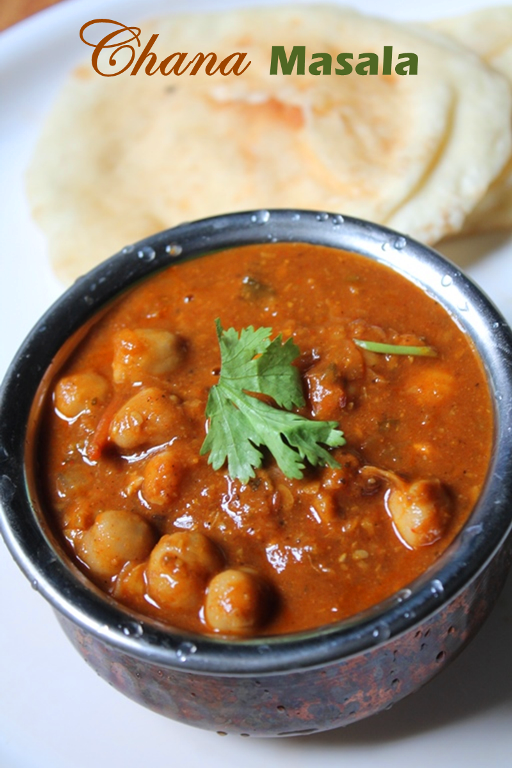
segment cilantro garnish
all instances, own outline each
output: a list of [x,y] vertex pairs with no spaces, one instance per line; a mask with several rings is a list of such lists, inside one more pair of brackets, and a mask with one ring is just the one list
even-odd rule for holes
[[[229,476],[245,483],[255,474],[254,469],[261,466],[263,454],[259,447],[266,447],[274,457],[283,473],[290,478],[302,478],[306,461],[313,465],[339,466],[325,447],[341,446],[346,442],[336,422],[311,420],[289,410],[304,405],[299,372],[292,364],[300,353],[292,338],[283,343],[281,335],[270,341],[271,328],[254,328],[250,326],[241,330],[240,334],[233,328],[224,331],[218,318],[216,324],[221,356],[221,370],[218,383],[210,389],[206,410],[209,421],[208,433],[201,448],[201,455],[210,452],[209,462],[215,470],[220,469],[227,459]],[[272,398],[277,407],[254,396],[258,394]]]

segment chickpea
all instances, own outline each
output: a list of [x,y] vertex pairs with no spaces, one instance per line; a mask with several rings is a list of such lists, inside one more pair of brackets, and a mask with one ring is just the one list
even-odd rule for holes
[[333,456],[340,465],[339,467],[327,467],[323,470],[322,477],[322,487],[333,492],[344,489],[354,478],[359,468],[358,460],[354,455],[340,451],[334,451]]
[[175,396],[169,394],[157,387],[150,387],[142,390],[129,399],[115,414],[109,426],[109,439],[123,450],[131,450],[146,445],[156,445],[169,441],[174,437],[185,434],[186,417]]
[[446,524],[447,514],[449,510],[449,501],[445,490],[439,480],[420,480],[409,484],[403,484],[391,489],[387,497],[387,507],[400,537],[412,548],[433,544],[440,539]]
[[68,541],[72,542],[78,537],[82,536],[84,531],[90,528],[94,522],[94,511],[92,505],[86,500],[74,503],[67,507],[62,517],[62,528],[64,535]]
[[144,597],[146,589],[145,574],[146,562],[134,564],[128,562],[121,570],[116,580],[112,593],[114,597],[124,603],[136,608],[144,609]]
[[390,486],[385,497],[386,508],[392,520],[398,535],[406,545],[412,548],[433,544],[441,538],[449,518],[450,508],[450,500],[446,490],[440,481],[436,479],[422,479],[409,483],[391,471],[384,470],[374,467],[366,466],[361,471],[363,475],[372,479],[376,477],[387,481]]
[[90,475],[89,468],[85,465],[81,459],[72,458],[66,463],[65,470],[60,472],[55,479],[55,489],[60,499],[75,499],[77,496],[86,492],[90,484]]
[[428,369],[423,368],[421,372],[417,372],[411,379],[406,391],[418,400],[423,406],[433,406],[451,396],[455,390],[456,384],[454,376],[440,367],[431,365]]
[[355,381],[363,378],[365,371],[365,363],[364,356],[362,352],[351,339],[338,339],[335,347],[330,349],[327,356],[333,358],[337,362],[341,375],[345,381]]
[[116,334],[114,339],[113,374],[113,379],[116,384],[128,382],[134,383],[143,379],[144,375],[162,376],[171,372],[179,366],[184,356],[184,347],[180,340],[175,334],[165,330],[151,329],[124,329]]
[[148,459],[144,471],[144,477],[142,485],[142,492],[144,497],[149,504],[159,506],[169,505],[177,497],[180,483],[184,468],[177,448],[173,446],[167,450],[155,454]]
[[204,593],[209,579],[223,567],[223,557],[218,547],[204,534],[192,530],[163,535],[151,553],[146,571],[148,594],[163,608],[192,611],[200,608],[204,598]]
[[93,372],[87,372],[63,377],[56,385],[54,393],[54,405],[58,412],[68,419],[72,419],[89,410],[92,405],[103,403],[107,399],[109,392],[109,386],[107,380],[102,376]]
[[335,419],[339,414],[340,410],[346,405],[347,398],[336,365],[332,364],[325,366],[320,363],[306,373],[306,380],[310,405],[314,416],[321,420]]
[[358,464],[357,458],[351,454],[336,450],[333,455],[340,465],[339,467],[327,467],[322,471],[321,482],[310,501],[310,510],[317,522],[330,523],[339,519],[340,511],[340,506],[339,502],[342,498],[344,489],[348,487],[357,472]]
[[315,519],[319,522],[329,523],[335,521],[338,516],[338,511],[335,497],[332,491],[323,489],[311,498],[311,502],[310,509]]
[[205,619],[210,628],[221,633],[242,635],[252,633],[263,621],[268,609],[268,598],[266,589],[258,576],[250,571],[233,569],[228,569],[214,576],[207,588],[205,604]]
[[150,553],[155,541],[155,534],[148,522],[135,513],[123,510],[108,510],[98,514],[93,525],[76,540],[76,550],[78,555],[95,576],[105,579],[115,576],[127,562],[144,560]]

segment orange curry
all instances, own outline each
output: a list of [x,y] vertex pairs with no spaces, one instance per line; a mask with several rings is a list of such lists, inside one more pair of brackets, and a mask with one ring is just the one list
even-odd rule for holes
[[[460,529],[474,505],[486,476],[492,436],[492,409],[484,372],[474,349],[448,313],[419,288],[386,266],[357,255],[313,245],[280,243],[239,248],[171,266],[126,293],[95,322],[52,381],[43,414],[38,461],[50,512],[73,558],[93,582],[126,606],[170,625],[198,632],[235,636],[288,633],[337,621],[378,603],[412,581],[436,559]],[[247,483],[229,477],[226,465],[215,471],[200,452],[208,426],[205,409],[210,389],[219,381],[220,357],[215,322],[218,317],[224,329],[263,326],[294,341],[301,353],[295,361],[306,403],[299,412],[309,419],[334,421],[343,432],[346,444],[329,449],[336,466],[306,466],[301,479],[287,477],[269,454]],[[357,340],[434,349],[435,356],[378,352],[361,348]]]

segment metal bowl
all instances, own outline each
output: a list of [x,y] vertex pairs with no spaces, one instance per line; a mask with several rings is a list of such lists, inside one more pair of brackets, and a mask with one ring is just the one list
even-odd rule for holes
[[[503,319],[478,288],[453,265],[432,250],[391,230],[352,218],[309,211],[278,210],[237,213],[186,224],[155,235],[126,248],[76,282],[40,320],[21,347],[6,376],[0,394],[0,466],[1,530],[12,555],[34,586],[51,603],[66,634],[85,659],[107,681],[137,702],[176,720],[217,731],[266,736],[310,733],[348,724],[386,708],[423,685],[453,659],[478,629],[495,603],[511,563],[512,489],[512,334]],[[465,527],[433,567],[404,589],[378,605],[347,620],[314,630],[285,636],[230,641],[176,631],[129,611],[95,588],[71,562],[47,524],[31,479],[30,436],[43,375],[63,346],[103,306],[134,283],[169,264],[239,245],[281,241],[314,243],[352,251],[387,264],[417,284],[446,308],[473,342],[483,362],[494,401],[495,433],[491,464],[481,496]]]

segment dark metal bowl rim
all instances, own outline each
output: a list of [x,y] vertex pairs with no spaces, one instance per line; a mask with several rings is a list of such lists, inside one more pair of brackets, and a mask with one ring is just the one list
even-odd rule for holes
[[[489,300],[461,270],[433,250],[395,231],[362,220],[323,212],[281,209],[229,214],[180,225],[130,245],[80,279],[59,298],[29,333],[7,372],[0,391],[0,529],[15,560],[35,588],[61,613],[84,630],[139,659],[169,667],[213,675],[259,676],[321,666],[368,651],[420,625],[463,591],[479,574],[500,549],[512,527],[512,464],[510,460],[512,427],[512,334],[503,318]],[[486,369],[495,405],[495,437],[493,457],[484,490],[466,527],[432,568],[408,587],[377,606],[347,620],[314,630],[287,636],[234,640],[186,634],[132,613],[89,585],[51,542],[37,515],[37,503],[30,498],[25,469],[25,442],[28,418],[41,378],[64,342],[110,300],[148,275],[172,263],[240,245],[278,241],[315,243],[358,252],[387,264],[404,274],[442,304],[472,339]]]

